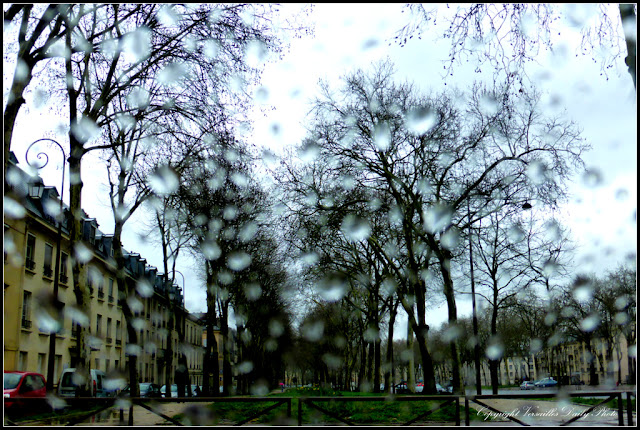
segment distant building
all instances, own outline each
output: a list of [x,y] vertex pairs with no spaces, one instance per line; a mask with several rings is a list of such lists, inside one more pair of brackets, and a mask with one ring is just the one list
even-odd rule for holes
[[[164,360],[170,343],[174,360],[170,375],[175,375],[178,353],[185,353],[193,384],[202,384],[203,339],[204,325],[184,308],[183,292],[136,253],[125,253],[126,280],[134,290],[147,289],[136,296],[140,308],[136,310],[138,346],[129,345],[125,320],[120,303],[126,298],[118,288],[116,281],[116,265],[113,256],[113,236],[102,233],[95,219],[83,212],[83,241],[86,248],[86,279],[81,280],[91,291],[91,314],[87,315],[77,308],[75,295],[73,291],[71,258],[74,254],[69,247],[69,233],[67,222],[63,223],[58,298],[64,316],[62,329],[56,336],[54,384],[57,384],[62,369],[75,366],[73,360],[78,324],[86,324],[90,333],[90,367],[107,371],[126,372],[128,352],[138,354],[139,380],[164,384]],[[54,187],[45,186],[39,177],[32,178],[17,167],[16,157],[12,154],[10,169],[13,178],[9,182],[15,195],[22,196],[23,216],[4,215],[4,369],[38,371],[46,376],[50,337],[48,330],[52,323],[52,294],[55,269],[57,228],[54,213],[59,207],[59,195]],[[176,324],[173,330],[167,330],[171,307],[175,315]],[[69,221],[68,207],[64,207],[65,219]]]

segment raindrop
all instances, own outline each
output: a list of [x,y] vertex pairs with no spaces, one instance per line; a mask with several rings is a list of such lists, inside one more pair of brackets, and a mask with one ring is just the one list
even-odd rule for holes
[[90,349],[93,350],[99,350],[102,348],[103,342],[101,339],[95,336],[91,335],[87,336],[87,343]]
[[252,260],[250,255],[243,251],[238,251],[233,253],[228,257],[227,266],[232,270],[237,271],[241,271],[245,269],[250,265]]
[[274,319],[269,322],[269,326],[268,327],[270,336],[276,338],[280,336],[284,333],[284,327],[282,323],[279,321]]
[[151,52],[151,31],[145,27],[141,27],[133,31],[124,35],[122,39],[122,49],[128,60],[134,63],[140,62],[148,58]]
[[238,210],[235,206],[231,205],[224,207],[223,215],[223,219],[230,221],[236,218],[237,214],[238,214]]
[[239,374],[247,374],[251,372],[253,370],[254,366],[252,362],[250,361],[243,361],[243,362],[237,365],[236,368]]
[[595,168],[588,168],[582,176],[582,182],[585,186],[590,188],[594,188],[601,185],[603,181],[602,174],[599,169]]
[[454,250],[458,244],[460,236],[457,228],[454,227],[449,229],[441,236],[440,241],[444,248],[450,250]]
[[269,98],[269,92],[267,88],[263,86],[260,86],[256,91],[254,97],[255,101],[260,104],[264,104],[268,102]]
[[616,190],[615,196],[618,201],[625,201],[629,197],[629,193],[627,189],[623,188]]
[[142,279],[137,282],[136,286],[136,290],[140,296],[144,298],[148,298],[152,296],[154,292],[153,286],[146,279]]
[[573,289],[572,293],[575,300],[579,302],[585,303],[591,301],[593,293],[593,287],[591,283],[587,281],[578,285]]
[[348,287],[348,283],[343,277],[339,276],[329,276],[324,279],[318,285],[318,291],[321,297],[325,300],[331,302],[335,302],[341,300],[346,294]]
[[630,303],[629,298],[627,295],[623,295],[616,298],[614,305],[615,304],[616,309],[621,310],[625,309],[629,304]]
[[364,50],[362,51],[370,49],[374,48],[379,45],[379,40],[375,39],[376,38],[373,38],[366,40],[363,44],[361,49]]
[[159,71],[156,77],[157,80],[161,85],[168,86],[176,83],[185,76],[187,72],[185,64],[173,62],[166,65],[163,69]]
[[258,299],[262,294],[262,289],[259,284],[251,283],[253,284],[248,284],[244,286],[244,291],[245,295],[249,301],[254,301]]
[[96,125],[94,121],[84,116],[82,116],[78,122],[72,125],[71,130],[75,137],[82,143],[87,143],[99,137],[102,133],[102,129]]
[[537,160],[532,162],[527,166],[526,173],[527,177],[536,185],[541,185],[547,180],[548,170],[547,166],[542,162]]
[[453,216],[453,212],[449,206],[444,204],[436,203],[425,210],[424,219],[424,227],[428,233],[434,234],[443,230],[450,225]]
[[371,233],[371,228],[368,221],[357,216],[352,214],[348,214],[350,215],[345,216],[342,222],[341,226],[341,230],[349,242],[357,242],[368,239]]
[[545,316],[544,321],[545,325],[550,326],[551,326],[555,323],[557,319],[557,315],[555,313],[551,312],[546,315]]
[[549,278],[556,274],[558,271],[560,267],[555,260],[551,259],[544,263],[542,272],[545,276]]
[[342,360],[340,357],[330,353],[325,353],[322,357],[323,362],[327,365],[328,368],[333,369],[335,370],[340,368],[342,364]]
[[322,339],[323,334],[324,330],[324,323],[321,321],[316,321],[318,322],[304,324],[301,328],[302,336],[307,340],[311,342],[316,342]]
[[492,116],[497,114],[499,109],[499,104],[495,97],[489,94],[485,94],[479,98],[479,107],[482,113],[487,116]]
[[314,142],[307,140],[302,146],[298,152],[298,156],[300,157],[302,161],[307,162],[311,162],[317,158],[320,153],[320,149]]
[[508,229],[507,233],[509,240],[513,243],[517,243],[522,241],[525,237],[525,233],[521,227],[522,226],[515,224],[517,225],[513,225]]
[[486,355],[489,360],[500,360],[502,357],[504,352],[504,348],[502,344],[497,343],[487,347],[486,351]]
[[127,355],[134,356],[140,356],[142,353],[142,349],[139,345],[135,344],[127,344],[125,350]]
[[453,325],[448,327],[443,331],[442,336],[442,340],[446,343],[450,343],[458,339],[462,334],[462,328],[456,325]]
[[104,379],[104,389],[111,391],[121,390],[125,388],[127,384],[127,379],[121,375],[116,377],[108,377]]
[[378,150],[383,151],[388,150],[391,144],[391,131],[387,122],[379,122],[375,124],[373,134],[373,140],[375,145]]
[[38,326],[40,331],[47,333],[57,333],[61,330],[62,326],[60,322],[55,318],[46,310],[43,310],[36,315]]
[[86,313],[73,306],[64,306],[64,313],[66,317],[72,320],[72,322],[84,327],[88,327],[90,322],[88,317]]
[[26,214],[26,210],[21,204],[9,197],[4,196],[3,200],[4,210],[4,215],[9,218],[15,219],[19,219],[23,218]]
[[408,111],[405,120],[405,124],[409,132],[417,136],[420,136],[425,134],[434,127],[437,121],[437,115],[435,111],[428,107],[417,107]]
[[244,174],[240,172],[235,172],[230,175],[230,179],[233,183],[239,187],[246,187],[249,181],[248,177]]
[[93,257],[92,252],[87,246],[82,243],[77,243],[75,246],[75,257],[78,261],[81,264],[85,264],[89,262]]
[[269,389],[268,385],[265,380],[260,380],[251,386],[250,391],[251,395],[256,396],[265,396],[269,393]]
[[368,327],[365,331],[363,335],[364,340],[368,342],[374,342],[380,339],[380,334],[379,329],[378,329],[374,327]]
[[252,40],[247,46],[245,52],[245,59],[248,65],[253,68],[261,66],[264,63],[268,56],[268,52],[267,48],[264,43],[258,40]]
[[177,173],[175,172],[173,168],[167,165],[164,165],[157,168],[150,176],[148,180],[148,183],[154,193],[160,196],[167,196],[177,191],[179,187],[179,181]]
[[553,242],[560,240],[561,236],[561,228],[556,220],[550,220],[544,224],[544,228],[548,239]]
[[258,231],[258,224],[255,222],[249,222],[243,226],[240,230],[238,236],[241,241],[246,243],[250,241],[254,238]]
[[587,317],[580,321],[580,327],[582,331],[587,332],[591,332],[595,330],[599,325],[600,324],[600,320],[599,316],[594,314]]
[[203,51],[204,55],[208,58],[212,60],[216,58],[218,55],[220,51],[221,47],[220,43],[216,40],[215,39],[211,39],[204,42]]
[[532,339],[530,343],[530,353],[533,355],[537,354],[538,352],[542,351],[543,347],[543,341],[540,339],[535,338],[537,339]]
[[615,323],[619,325],[625,325],[628,321],[629,323],[629,316],[627,313],[623,312],[617,312],[614,318]]
[[177,25],[180,19],[179,16],[173,8],[169,5],[165,5],[158,11],[157,16],[158,19],[161,24],[168,27]]

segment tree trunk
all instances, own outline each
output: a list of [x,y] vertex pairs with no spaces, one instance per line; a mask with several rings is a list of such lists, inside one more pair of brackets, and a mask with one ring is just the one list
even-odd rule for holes
[[[628,66],[628,70],[633,80],[634,88],[637,88],[636,83],[636,38],[625,34],[625,39],[627,47],[627,57],[625,58],[625,62]],[[624,26],[626,21],[629,21],[625,24],[631,28],[636,29],[636,16],[634,10],[634,4],[620,4],[619,7],[621,19]]]
[[231,392],[232,383],[231,358],[229,348],[230,341],[229,336],[228,318],[229,304],[228,300],[222,300],[221,307],[221,318],[220,322],[221,338],[223,350],[223,396],[229,396]]

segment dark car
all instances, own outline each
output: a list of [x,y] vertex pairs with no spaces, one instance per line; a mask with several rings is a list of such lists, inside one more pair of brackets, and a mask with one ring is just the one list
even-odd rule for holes
[[556,387],[558,383],[558,382],[554,380],[555,379],[548,377],[550,378],[545,378],[540,380],[535,383],[535,387],[538,388]]
[[408,393],[408,389],[407,384],[405,381],[401,381],[401,382],[395,385],[395,393],[398,394],[404,394]]
[[[162,397],[160,390],[160,386],[156,384],[152,383],[139,383],[139,396],[142,397],[153,398],[157,398]],[[128,385],[121,391],[120,395],[126,397],[130,395],[130,386]]]
[[14,401],[5,400],[5,410],[14,412],[17,409],[27,408],[30,410],[45,406],[46,388],[46,383],[43,375],[35,372],[9,371],[4,371],[4,398],[18,398],[22,397],[33,398],[42,398],[43,402],[38,405],[33,402],[23,402],[17,399]]

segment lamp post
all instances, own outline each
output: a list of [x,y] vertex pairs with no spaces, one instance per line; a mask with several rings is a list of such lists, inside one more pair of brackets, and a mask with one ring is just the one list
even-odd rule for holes
[[472,225],[469,199],[467,202],[469,219],[468,236],[469,241],[470,273],[472,300],[472,318],[474,341],[474,352],[475,374],[477,396],[482,394],[480,366],[480,349],[478,335],[478,326],[476,306],[476,301],[473,258],[472,243]]
[[[56,258],[54,272],[53,295],[53,308],[58,310],[58,293],[60,273],[61,246],[62,230],[62,221],[64,217],[63,208],[64,179],[65,171],[66,154],[62,146],[55,140],[48,138],[44,138],[35,141],[28,147],[25,156],[26,161],[29,166],[34,167],[39,170],[45,167],[48,163],[49,159],[46,153],[40,152],[35,156],[39,159],[42,157],[46,158],[44,164],[37,166],[33,166],[29,160],[28,155],[30,149],[37,143],[43,141],[48,141],[57,145],[62,152],[63,156],[62,177],[62,183],[60,191],[60,211],[57,218]],[[51,328],[49,340],[49,352],[48,357],[46,387],[47,391],[53,391],[54,383],[54,375],[56,340],[56,336],[62,327]]]
[[174,272],[180,274],[182,278],[183,287],[182,290],[182,298],[183,306],[184,308],[185,302],[185,278],[183,274],[179,271],[174,269]]

